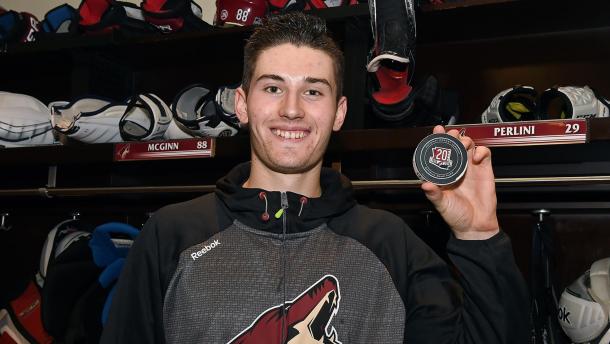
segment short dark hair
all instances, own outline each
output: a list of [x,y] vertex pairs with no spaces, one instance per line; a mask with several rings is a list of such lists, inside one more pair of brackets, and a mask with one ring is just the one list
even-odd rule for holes
[[335,80],[337,91],[337,100],[341,97],[343,84],[344,60],[343,54],[333,39],[329,36],[324,19],[299,12],[290,12],[285,14],[273,16],[266,18],[263,24],[255,29],[254,32],[247,41],[244,50],[244,61],[242,81],[242,87],[247,94],[258,58],[263,50],[283,44],[289,43],[298,47],[303,46],[323,51],[330,56],[334,64]]

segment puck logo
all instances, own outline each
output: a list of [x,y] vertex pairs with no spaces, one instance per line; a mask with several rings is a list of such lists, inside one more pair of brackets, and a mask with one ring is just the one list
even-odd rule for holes
[[225,9],[224,8],[221,12],[220,17],[221,20],[225,21],[228,17],[228,11]]
[[432,154],[429,159],[429,162],[439,168],[447,170],[453,166],[453,163],[451,159],[451,149],[440,147],[432,147]]
[[467,153],[463,145],[459,140],[448,134],[432,134],[423,139],[418,145],[413,156],[413,166],[417,177],[423,181],[428,181],[438,185],[449,185],[459,180],[465,173],[467,166]]

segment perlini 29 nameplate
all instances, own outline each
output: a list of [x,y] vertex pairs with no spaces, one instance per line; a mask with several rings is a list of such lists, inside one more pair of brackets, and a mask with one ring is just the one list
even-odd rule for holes
[[161,141],[141,142],[128,142],[115,144],[114,149],[114,161],[154,160],[165,159],[203,158],[214,157],[214,152],[215,140],[212,138],[197,138],[195,139]]
[[556,144],[566,144],[585,143],[587,140],[587,123],[586,119],[568,119],[564,120],[551,120],[485,124],[461,125],[446,126],[450,129],[457,129],[463,132],[463,134],[472,138],[476,144],[490,147],[505,146],[545,145]]

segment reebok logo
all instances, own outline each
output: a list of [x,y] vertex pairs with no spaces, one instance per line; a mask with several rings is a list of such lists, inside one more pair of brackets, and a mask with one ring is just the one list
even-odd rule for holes
[[221,244],[217,239],[209,245],[205,245],[201,250],[191,253],[191,257],[194,261],[198,258],[202,256],[209,251],[214,248]]
[[566,324],[571,324],[569,317],[570,313],[566,308],[567,307],[560,307],[559,309],[558,318],[559,320],[568,323]]

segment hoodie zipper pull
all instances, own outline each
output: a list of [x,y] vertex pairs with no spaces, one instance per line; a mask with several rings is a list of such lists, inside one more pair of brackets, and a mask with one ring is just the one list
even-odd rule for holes
[[278,219],[282,216],[286,208],[287,209],[289,207],[288,202],[287,195],[285,192],[281,192],[281,207],[274,215],[275,218]]
[[283,215],[284,209],[285,208],[280,208],[274,215],[275,218],[278,219]]

